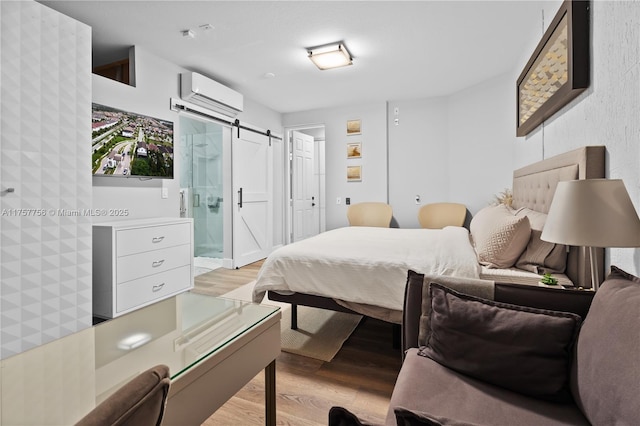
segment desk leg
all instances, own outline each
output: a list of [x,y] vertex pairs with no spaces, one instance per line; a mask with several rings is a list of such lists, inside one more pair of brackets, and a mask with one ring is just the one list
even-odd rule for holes
[[274,359],[265,369],[265,426],[276,426],[276,362]]

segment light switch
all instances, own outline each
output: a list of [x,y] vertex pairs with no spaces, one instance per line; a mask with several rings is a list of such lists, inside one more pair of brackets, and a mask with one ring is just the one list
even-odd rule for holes
[[341,197],[337,197],[336,202],[337,205],[340,205],[341,203]]
[[164,188],[163,186],[161,193],[161,197],[164,199],[167,199],[168,197],[168,188]]

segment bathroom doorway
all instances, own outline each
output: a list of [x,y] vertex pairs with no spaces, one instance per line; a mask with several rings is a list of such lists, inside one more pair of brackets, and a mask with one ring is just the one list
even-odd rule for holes
[[223,266],[224,252],[224,201],[223,196],[225,181],[223,166],[224,137],[230,137],[228,128],[215,122],[181,114],[180,119],[181,167],[180,180],[180,213],[182,217],[191,217],[194,223],[194,254],[195,276],[205,273]]

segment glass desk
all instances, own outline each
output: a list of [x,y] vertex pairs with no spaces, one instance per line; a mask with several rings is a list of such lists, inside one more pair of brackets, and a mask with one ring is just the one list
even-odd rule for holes
[[1,402],[0,407],[0,425],[71,425],[139,373],[157,364],[169,365],[172,380],[165,417],[164,425],[199,425],[264,368],[265,374],[266,425],[275,424],[275,359],[280,352],[280,308],[187,292],[0,361]]

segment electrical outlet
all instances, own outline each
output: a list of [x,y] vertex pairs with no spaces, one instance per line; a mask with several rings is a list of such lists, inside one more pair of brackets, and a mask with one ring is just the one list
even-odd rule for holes
[[163,186],[161,193],[162,200],[163,199],[167,199],[168,197],[168,188],[164,188]]
[[340,205],[341,203],[341,197],[337,197],[336,202],[337,205]]
[[346,205],[350,205],[350,198],[348,197],[345,198],[345,203]]

